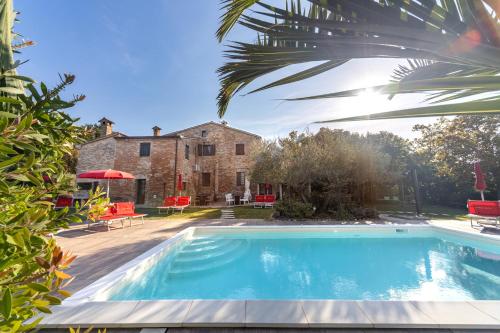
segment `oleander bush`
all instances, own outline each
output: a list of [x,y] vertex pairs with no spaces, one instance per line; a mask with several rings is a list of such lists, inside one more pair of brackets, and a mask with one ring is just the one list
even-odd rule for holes
[[43,314],[51,312],[50,307],[61,303],[61,299],[71,295],[65,288],[72,278],[65,270],[74,260],[76,256],[58,246],[53,234],[72,223],[81,222],[84,217],[83,211],[103,194],[97,191],[84,205],[71,209],[54,210],[53,202],[58,196],[67,194],[74,190],[73,176],[68,173],[65,158],[74,151],[74,147],[84,136],[83,129],[75,125],[76,120],[64,112],[85,98],[78,95],[66,102],[58,95],[76,79],[73,75],[63,75],[59,84],[51,89],[42,83],[37,86],[31,78],[16,75],[19,63],[13,60],[12,24],[15,20],[11,0],[0,1],[0,211],[0,332],[23,332],[35,328]]

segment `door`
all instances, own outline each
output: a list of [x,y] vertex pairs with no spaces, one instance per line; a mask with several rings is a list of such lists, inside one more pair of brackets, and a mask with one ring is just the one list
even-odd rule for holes
[[146,181],[145,179],[136,179],[136,204],[144,204],[145,202]]

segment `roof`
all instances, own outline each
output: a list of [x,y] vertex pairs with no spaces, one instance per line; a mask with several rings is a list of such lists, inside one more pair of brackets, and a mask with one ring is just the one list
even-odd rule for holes
[[111,134],[103,137],[99,137],[85,142],[80,145],[84,145],[90,143],[91,143],[102,140],[111,138],[126,137],[127,137],[126,135],[120,132],[112,132]]
[[114,124],[114,122],[104,117],[97,122],[101,123],[106,122],[112,124]]
[[124,133],[116,132],[111,133],[113,134],[104,137],[100,137],[86,142],[80,145],[84,145],[98,141],[111,138],[118,139],[130,139],[147,140],[168,139],[178,138],[178,135],[174,135],[154,136],[129,136],[122,134]]
[[216,125],[225,128],[242,133],[258,138],[262,138],[259,135],[249,132],[226,125],[212,121],[208,122],[197,125],[187,128],[173,132],[164,135],[166,136],[177,135],[182,132],[200,127],[201,127],[209,125]]

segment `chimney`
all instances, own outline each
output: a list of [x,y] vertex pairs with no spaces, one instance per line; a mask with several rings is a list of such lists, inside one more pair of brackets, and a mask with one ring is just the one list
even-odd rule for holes
[[153,135],[156,136],[160,136],[160,134],[161,128],[157,126],[155,126],[151,129],[153,129]]
[[112,134],[112,125],[115,123],[110,120],[104,117],[100,120],[99,119],[100,128],[99,132],[101,137],[104,137]]

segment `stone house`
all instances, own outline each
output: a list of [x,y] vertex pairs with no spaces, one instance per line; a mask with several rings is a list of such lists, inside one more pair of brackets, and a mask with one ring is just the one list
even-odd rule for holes
[[[77,174],[96,169],[114,169],[129,172],[135,176],[135,180],[110,180],[110,195],[113,200],[133,201],[138,205],[153,207],[159,206],[165,197],[171,195],[190,195],[195,198],[211,201],[223,201],[225,193],[231,193],[240,197],[248,186],[254,194],[257,185],[250,182],[248,175],[251,164],[250,151],[253,145],[261,139],[258,135],[231,127],[225,122],[209,122],[163,135],[159,134],[161,130],[158,126],[153,127],[153,136],[129,136],[112,130],[113,122],[103,117],[100,121],[100,137],[80,145],[77,167]],[[76,196],[85,197],[85,191],[99,185],[104,186],[106,181],[89,179],[77,179],[80,190]],[[182,192],[179,188],[178,181],[182,181]]]

